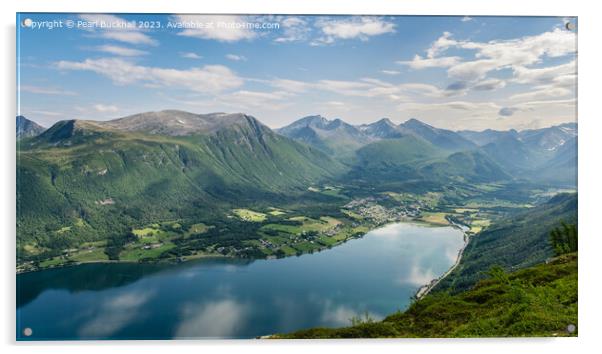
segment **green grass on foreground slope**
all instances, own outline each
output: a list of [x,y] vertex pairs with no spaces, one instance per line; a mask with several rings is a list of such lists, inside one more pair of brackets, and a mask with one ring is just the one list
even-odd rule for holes
[[492,277],[481,281],[471,290],[453,295],[446,293],[431,294],[413,304],[404,312],[396,313],[378,322],[367,320],[357,322],[350,327],[334,329],[326,328],[316,328],[275,336],[277,338],[367,338],[390,337],[496,337],[519,336],[561,336],[576,335],[577,332],[569,334],[566,329],[569,324],[577,325],[577,252],[557,257],[549,263],[528,268],[512,273],[505,273],[499,268],[490,272]]

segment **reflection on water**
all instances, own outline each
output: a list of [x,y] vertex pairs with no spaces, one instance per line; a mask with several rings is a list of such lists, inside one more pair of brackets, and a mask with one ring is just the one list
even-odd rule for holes
[[418,288],[444,272],[452,265],[463,241],[461,231],[450,227],[426,227],[414,224],[401,223],[387,226],[369,233],[365,237],[319,253],[275,260],[246,261],[225,259],[209,259],[176,265],[138,264],[92,264],[18,275],[17,328],[32,327],[33,337],[20,339],[154,339],[177,338],[244,338],[317,326],[342,326],[350,324],[350,319],[366,315],[376,319],[405,308]]

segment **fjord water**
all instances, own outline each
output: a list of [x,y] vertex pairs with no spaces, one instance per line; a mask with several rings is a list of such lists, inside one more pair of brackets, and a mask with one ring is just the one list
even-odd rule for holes
[[[175,265],[157,264],[89,264],[17,275],[17,337],[21,340],[118,339],[221,338],[246,338],[319,326],[347,326],[352,317],[369,315],[372,319],[379,319],[398,310],[404,310],[419,287],[442,274],[453,264],[463,243],[463,232],[453,227],[432,227],[411,223],[395,223],[372,231],[363,237],[322,252],[281,259],[248,261],[222,258],[193,261]],[[22,334],[24,328],[32,328],[33,334],[28,338]]]

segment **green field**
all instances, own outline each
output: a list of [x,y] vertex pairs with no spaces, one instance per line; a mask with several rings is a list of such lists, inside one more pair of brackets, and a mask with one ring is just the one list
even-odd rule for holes
[[147,245],[142,247],[138,244],[128,245],[120,254],[120,260],[125,261],[139,261],[145,259],[157,259],[164,252],[174,248],[175,246],[172,242],[167,242],[163,244],[154,244],[151,246]]
[[445,217],[450,214],[443,212],[424,212],[420,218],[419,220],[429,223],[439,225],[449,225],[449,222]]
[[267,217],[267,215],[263,213],[258,212],[248,209],[233,209],[233,213],[242,220],[252,222],[260,222],[264,221]]

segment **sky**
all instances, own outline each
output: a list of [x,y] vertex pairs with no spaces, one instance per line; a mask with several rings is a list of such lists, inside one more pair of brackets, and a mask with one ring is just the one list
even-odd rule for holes
[[175,109],[197,113],[242,112],[253,116],[272,128],[281,127],[305,116],[318,114],[330,119],[339,118],[351,124],[370,123],[386,117],[397,123],[415,118],[437,127],[455,130],[530,129],[576,121],[577,34],[566,28],[567,21],[577,25],[574,18],[548,17],[378,16],[294,16],[95,14],[56,14],[22,13],[17,15],[18,113],[48,127],[58,121],[68,119],[108,120],[142,112]]

